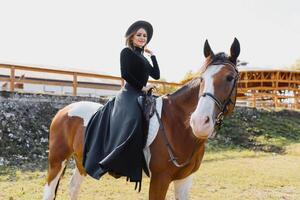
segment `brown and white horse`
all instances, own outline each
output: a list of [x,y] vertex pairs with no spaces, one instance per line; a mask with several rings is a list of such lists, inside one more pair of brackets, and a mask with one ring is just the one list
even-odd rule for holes
[[[191,176],[200,166],[205,150],[205,141],[209,138],[215,136],[215,129],[227,114],[231,113],[235,105],[238,73],[236,66],[236,62],[240,52],[240,45],[236,38],[230,47],[230,56],[225,55],[224,53],[214,54],[206,40],[204,47],[204,53],[206,60],[203,66],[201,76],[196,78],[181,88],[173,94],[163,97],[163,103],[161,117],[163,126],[159,130],[156,137],[150,147],[151,158],[149,166],[151,174],[150,181],[149,200],[164,200],[170,183],[174,181],[175,193],[175,198],[181,200],[188,199],[188,192],[192,182]],[[58,112],[51,123],[49,141],[49,165],[47,182],[45,186],[44,199],[50,200],[55,199],[56,191],[61,176],[66,166],[66,161],[72,157],[75,159],[76,163],[75,171],[70,183],[70,199],[77,199],[79,188],[86,174],[82,164],[84,135],[86,125],[91,117],[101,105],[93,102],[78,102],[67,106]],[[177,159],[170,162],[170,156],[176,156]],[[170,145],[170,147],[166,147],[166,143]]]

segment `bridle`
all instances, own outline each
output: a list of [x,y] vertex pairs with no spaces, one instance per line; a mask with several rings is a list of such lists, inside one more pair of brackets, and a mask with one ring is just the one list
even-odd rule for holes
[[228,65],[232,67],[235,70],[236,74],[233,80],[234,80],[233,86],[232,87],[228,96],[225,100],[226,101],[222,102],[214,95],[208,92],[203,93],[198,97],[210,97],[215,103],[220,111],[215,120],[215,124],[214,126],[216,130],[219,130],[221,127],[222,126],[225,114],[228,110],[228,106],[231,104],[235,104],[234,103],[232,100],[232,94],[234,90],[236,87],[237,82],[239,78],[239,73],[235,64],[231,62],[227,61],[218,62],[217,60],[217,62],[213,62],[209,65]]
[[[218,108],[219,108],[220,112],[216,118],[215,124],[215,128],[219,129],[221,126],[223,122],[225,114],[228,110],[228,108],[229,104],[234,103],[231,98],[233,92],[236,87],[236,84],[239,77],[239,73],[236,67],[236,65],[228,61],[224,62],[224,61],[220,62],[213,62],[209,65],[221,65],[221,64],[225,65],[225,64],[230,66],[235,70],[236,74],[234,78],[234,82],[230,92],[227,98],[223,103],[216,97],[213,94],[209,93],[204,93],[198,97],[209,97],[214,101]],[[167,148],[168,153],[170,157],[170,160],[176,167],[181,168],[187,166],[190,162],[195,153],[196,149],[194,147],[193,151],[190,156],[186,161],[182,163],[178,163],[177,158],[174,153],[174,151],[171,145],[168,140],[162,121],[155,107],[155,114],[157,118],[160,125],[158,130],[161,130],[163,139],[165,144]]]

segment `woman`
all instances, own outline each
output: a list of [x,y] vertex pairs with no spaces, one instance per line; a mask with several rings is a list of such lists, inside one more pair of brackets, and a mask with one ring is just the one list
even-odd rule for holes
[[[160,79],[160,74],[159,67],[153,52],[146,48],[146,46],[152,38],[153,30],[152,26],[149,22],[143,21],[137,21],[130,26],[125,34],[127,47],[122,50],[120,58],[121,72],[121,76],[127,82],[114,99],[105,104],[91,119],[86,129],[83,157],[83,164],[87,173],[97,179],[107,172],[115,176],[126,176],[131,182],[141,182],[142,176],[142,168],[148,175],[148,170],[146,166],[143,153],[143,149],[147,134],[142,130],[146,130],[143,120],[142,113],[136,99],[153,86],[146,86],[149,76],[155,79]],[[144,56],[144,52],[150,54],[153,65],[153,68]]]

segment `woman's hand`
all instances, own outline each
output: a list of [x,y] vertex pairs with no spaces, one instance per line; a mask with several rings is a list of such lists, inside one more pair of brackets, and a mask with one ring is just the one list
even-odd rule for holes
[[148,53],[150,56],[154,55],[153,51],[152,51],[146,47],[145,46],[144,52]]
[[142,91],[146,93],[150,90],[155,88],[155,85],[151,84],[147,84],[149,85],[143,87],[142,90]]

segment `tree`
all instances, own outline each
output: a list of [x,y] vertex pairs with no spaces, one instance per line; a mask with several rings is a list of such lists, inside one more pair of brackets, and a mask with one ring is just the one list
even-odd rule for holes
[[300,59],[297,59],[293,65],[292,64],[292,69],[299,70],[300,70]]
[[[157,87],[156,88],[154,92],[158,95],[170,94],[174,92],[178,89],[178,87],[169,85],[159,84],[155,86]],[[166,79],[164,78],[162,78],[158,81],[166,82]]]
[[191,70],[187,72],[184,77],[180,82],[182,84],[184,84],[188,82],[194,78],[198,75],[200,74],[198,72],[194,72]]

